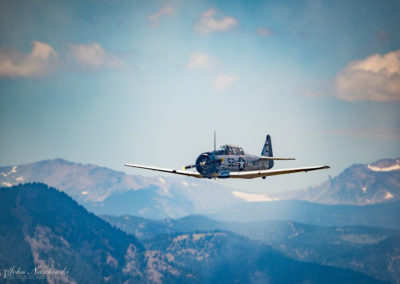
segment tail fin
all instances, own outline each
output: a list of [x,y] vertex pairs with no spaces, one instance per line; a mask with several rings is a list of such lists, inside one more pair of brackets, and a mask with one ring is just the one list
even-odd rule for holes
[[[266,140],[261,153],[262,156],[273,157],[272,146],[271,137],[272,136],[268,135],[266,136]],[[274,162],[273,160],[269,160],[268,163],[269,168],[272,168],[274,166]]]

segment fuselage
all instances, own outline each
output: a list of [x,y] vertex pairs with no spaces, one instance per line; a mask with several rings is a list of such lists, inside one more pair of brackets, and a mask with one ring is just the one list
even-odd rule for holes
[[241,147],[227,145],[223,145],[220,150],[217,150],[200,154],[195,163],[197,171],[205,177],[214,178],[222,178],[229,177],[229,172],[264,170],[272,168],[273,164],[267,160],[262,160],[260,156],[246,154]]

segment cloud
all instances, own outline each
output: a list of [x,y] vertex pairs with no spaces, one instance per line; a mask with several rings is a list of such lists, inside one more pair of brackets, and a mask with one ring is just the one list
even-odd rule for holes
[[222,74],[222,73],[218,75],[214,81],[214,86],[217,91],[223,91],[227,89],[234,83],[238,80],[239,77],[237,75],[231,74]]
[[0,49],[0,77],[10,78],[15,77],[29,77],[31,78],[44,76],[52,72],[58,68],[58,55],[51,46],[45,43],[37,41],[33,41],[33,51],[29,54],[25,54],[21,52],[4,48]]
[[257,29],[257,33],[261,36],[265,37],[269,37],[273,35],[273,32],[269,29],[265,27],[260,27]]
[[207,35],[214,32],[219,32],[226,31],[235,27],[238,25],[238,22],[235,18],[231,17],[221,17],[220,19],[216,19],[215,17],[216,13],[216,9],[210,9],[208,10],[202,14],[199,20],[195,26],[196,31],[200,34],[203,35]]
[[216,67],[220,65],[220,61],[213,57],[207,54],[203,53],[194,53],[190,55],[190,60],[186,66],[189,70],[198,69],[205,69],[209,71],[215,72],[217,75],[213,82],[213,86],[215,90],[220,91],[224,91],[227,89],[239,79],[239,76],[233,74],[217,73]]
[[400,49],[383,55],[375,54],[363,60],[351,62],[344,68],[340,71],[336,77],[335,85],[336,89],[336,97],[343,100],[352,101],[378,101],[382,102],[395,101],[400,101]]
[[217,59],[207,54],[203,53],[194,53],[190,55],[190,60],[186,67],[189,69],[201,69],[214,70],[216,66],[218,66],[220,63]]
[[69,44],[69,46],[72,56],[81,67],[90,69],[95,70],[103,67],[112,68],[118,68],[122,66],[122,60],[118,58],[118,57],[107,51],[98,43],[91,43],[89,44],[84,44],[80,45],[76,44]]
[[155,13],[148,16],[148,18],[152,23],[153,27],[158,27],[160,18],[161,18],[164,16],[166,16],[171,15],[175,13],[175,10],[173,6],[171,5],[166,5]]

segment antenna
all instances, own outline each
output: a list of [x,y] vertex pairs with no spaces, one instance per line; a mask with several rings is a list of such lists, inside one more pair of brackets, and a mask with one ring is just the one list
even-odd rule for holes
[[216,132],[214,129],[214,151],[216,151]]

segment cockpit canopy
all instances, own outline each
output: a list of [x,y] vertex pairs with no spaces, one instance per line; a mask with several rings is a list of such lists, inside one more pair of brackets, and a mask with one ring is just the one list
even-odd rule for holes
[[245,153],[241,147],[229,145],[224,145],[220,147],[220,150],[221,154],[226,155],[244,155]]

